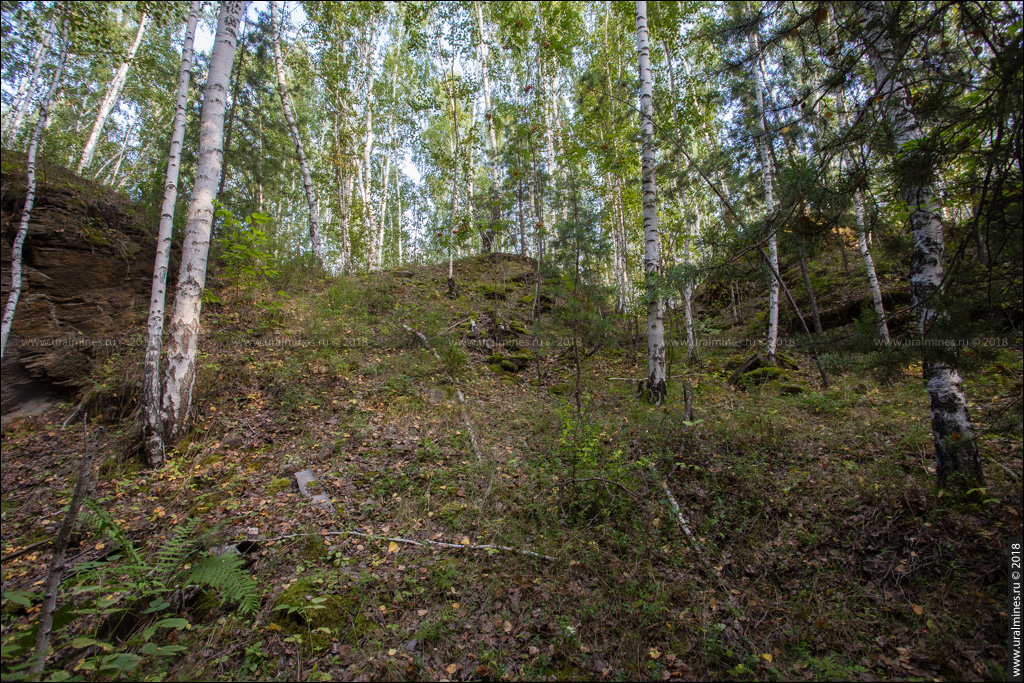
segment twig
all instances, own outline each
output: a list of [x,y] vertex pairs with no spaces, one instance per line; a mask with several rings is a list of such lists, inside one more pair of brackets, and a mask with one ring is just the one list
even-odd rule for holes
[[84,448],[75,489],[71,502],[55,541],[41,606],[32,664],[29,670],[29,679],[34,680],[41,678],[46,660],[58,592],[64,568],[66,549],[90,480],[94,452],[89,447],[86,421],[83,417],[84,441]]
[[397,537],[376,537],[370,534],[354,531],[333,531],[329,532],[291,534],[261,540],[267,543],[286,539],[313,536],[355,536],[369,539],[378,538],[388,541],[422,547],[429,545],[448,548],[474,550],[496,550],[516,553],[552,561],[556,561],[555,557],[531,551],[518,549],[506,546],[485,544],[474,544],[466,545],[429,540],[419,541]]
[[51,536],[31,544],[19,550],[0,557],[0,562],[5,563],[28,552],[33,549],[46,544],[53,540],[53,537]]

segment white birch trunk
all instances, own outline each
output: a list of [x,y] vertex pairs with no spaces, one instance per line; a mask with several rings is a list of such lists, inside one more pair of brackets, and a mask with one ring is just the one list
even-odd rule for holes
[[351,267],[351,253],[349,231],[349,205],[348,201],[352,190],[352,182],[350,174],[345,172],[345,152],[341,125],[341,120],[347,121],[348,115],[347,103],[342,92],[338,96],[340,112],[336,109],[334,120],[334,129],[336,145],[336,182],[339,208],[338,216],[341,240],[339,272],[348,273]]
[[[863,192],[859,187],[854,194],[853,200],[856,219],[859,249],[866,267],[867,275],[873,299],[874,308],[879,321],[878,326],[879,338],[888,346],[890,339],[881,292],[874,264],[868,247],[867,230],[865,217]],[[844,92],[840,89],[837,99],[837,110],[838,122],[841,128],[845,128],[847,124]],[[847,172],[853,172],[854,168],[853,159],[848,147],[844,146],[842,157]]]
[[178,182],[192,67],[194,38],[201,5],[200,0],[192,0],[182,50],[182,60],[179,73],[176,105],[157,240],[147,332],[147,343],[144,370],[143,411],[143,438],[149,465],[154,467],[162,464],[165,456],[163,425],[164,418],[161,411],[160,362],[166,295],[166,284],[172,238],[174,212],[178,193]]
[[[941,352],[933,350],[927,342],[936,341],[941,346],[942,339],[929,339],[932,327],[948,318],[941,304],[944,272],[944,234],[934,185],[930,178],[935,170],[919,167],[903,173],[899,181],[902,196],[907,205],[914,244],[911,260],[911,293],[923,346],[923,373],[930,399],[931,422],[936,452],[937,475],[940,486],[949,485],[971,487],[983,481],[981,460],[973,424],[970,418],[960,373]],[[870,62],[894,140],[901,153],[913,155],[912,145],[925,137],[911,105],[909,90],[890,69],[897,63],[894,49],[886,28],[888,18],[884,2],[866,2],[860,7],[867,21],[864,28]]]
[[126,80],[128,71],[132,64],[142,40],[149,21],[148,13],[142,13],[134,41],[130,47],[126,58],[119,68],[107,89],[105,96],[100,105],[96,120],[75,171],[80,175],[91,164],[97,147],[102,130],[110,114],[117,102]]
[[49,46],[53,33],[52,27],[48,25],[44,30],[44,35],[34,54],[30,72],[21,82],[10,112],[2,125],[2,134],[8,145],[16,138],[30,105],[34,98],[38,81],[44,61],[49,51]]
[[215,199],[222,169],[224,113],[240,22],[247,3],[241,0],[228,0],[221,3],[217,28],[202,109],[196,178],[188,212],[175,300],[170,322],[163,410],[165,417],[165,439],[171,444],[183,435],[186,428],[196,376],[202,300],[205,284]]
[[476,0],[474,4],[480,40],[478,48],[481,71],[484,114],[488,136],[488,144],[490,172],[492,183],[491,197],[492,207],[492,223],[486,231],[482,231],[483,253],[490,253],[497,228],[497,221],[495,217],[499,215],[499,210],[496,206],[500,184],[498,169],[498,150],[490,93],[490,84],[488,60],[489,52],[483,19],[482,3]]
[[311,246],[318,263],[324,266],[324,253],[322,240],[320,234],[320,209],[303,146],[297,125],[290,93],[288,88],[280,42],[280,19],[277,1],[270,2],[271,14],[272,37],[278,88],[283,110],[295,147],[299,162],[303,184],[309,208],[309,231]]
[[[755,80],[755,92],[758,115],[758,126],[761,132],[759,144],[767,214],[770,218],[775,212],[772,173],[772,164],[769,138],[766,125],[764,102],[764,85],[761,75],[761,56],[756,33],[751,33],[748,39],[755,61],[753,69]],[[766,344],[768,358],[774,362],[777,351],[779,308],[779,284],[776,278],[771,277],[769,288],[769,326]],[[778,273],[778,249],[774,227],[768,239],[768,256],[770,267],[774,272]]]
[[[676,159],[677,187],[680,197],[682,219],[685,231],[683,250],[683,265],[688,268],[691,264],[691,236],[700,233],[699,216],[695,211],[695,225],[692,230],[689,223],[689,214],[683,178],[682,153],[677,150]],[[692,300],[693,286],[688,280],[683,287],[684,320],[686,333],[688,363],[699,362],[692,311]],[[669,46],[665,46],[667,61],[670,92],[673,103],[677,100],[674,71]],[[679,126],[678,114],[678,108],[673,105],[673,121],[677,132],[683,129]]]
[[40,105],[40,114],[29,142],[26,163],[26,196],[17,230],[12,245],[10,290],[0,325],[0,360],[2,360],[11,329],[22,286],[22,253],[28,230],[35,199],[36,185],[36,158],[41,135],[50,116],[52,103],[59,88],[67,60],[68,24],[66,19],[63,24],[58,61],[46,93]]
[[641,133],[642,141],[642,197],[645,249],[645,268],[648,303],[647,307],[648,371],[647,390],[652,400],[657,403],[664,401],[667,393],[667,379],[664,336],[663,303],[657,289],[660,283],[661,269],[660,243],[655,175],[656,157],[654,146],[653,100],[653,78],[651,72],[646,0],[636,0],[636,41],[639,65]]

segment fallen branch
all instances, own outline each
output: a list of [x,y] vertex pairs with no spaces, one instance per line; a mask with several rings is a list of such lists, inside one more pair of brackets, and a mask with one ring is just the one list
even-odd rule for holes
[[0,557],[0,562],[5,563],[30,551],[36,548],[49,543],[54,539],[50,536],[39,541],[33,543],[19,550],[7,554]]
[[[460,413],[469,436],[472,449],[478,461],[482,461],[475,434],[465,408],[465,398],[461,391],[457,389],[456,395],[460,405]],[[420,332],[402,324],[401,327],[418,338],[437,360],[441,361],[440,355],[437,352],[430,344],[427,338]]]
[[331,532],[290,534],[261,540],[266,543],[294,538],[313,536],[355,536],[370,539],[377,539],[421,547],[432,546],[457,549],[476,550],[491,550],[511,552],[556,562],[555,557],[531,551],[518,549],[506,546],[485,544],[459,544],[428,540],[420,541],[398,537],[381,537],[357,531],[333,531]]
[[68,511],[65,515],[55,541],[49,569],[44,590],[32,662],[28,676],[30,680],[39,679],[45,667],[57,597],[65,565],[66,550],[88,486],[90,482],[94,451],[89,448],[87,427],[83,419],[83,426],[85,430],[84,448],[75,489]]
[[659,480],[671,507],[677,518],[679,525],[692,549],[706,568],[707,562],[696,540],[688,523],[682,513],[679,505],[669,488],[666,481],[660,478],[653,464],[650,464],[650,470]]

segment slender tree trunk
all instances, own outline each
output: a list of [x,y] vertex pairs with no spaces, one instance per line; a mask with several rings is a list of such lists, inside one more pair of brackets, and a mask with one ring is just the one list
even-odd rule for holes
[[484,114],[488,136],[488,144],[490,173],[492,182],[491,195],[491,223],[486,230],[481,230],[482,246],[483,253],[490,253],[493,247],[494,238],[500,224],[500,207],[498,203],[498,193],[500,184],[498,170],[498,151],[490,93],[490,83],[488,63],[489,51],[483,18],[482,3],[478,0],[474,0],[474,6],[480,38],[480,42],[478,48],[481,71]]
[[194,38],[201,6],[200,0],[193,0],[187,22],[178,81],[176,106],[165,181],[165,187],[158,233],[148,321],[147,342],[144,370],[143,411],[144,420],[143,435],[149,465],[154,467],[162,464],[165,456],[164,437],[164,417],[161,411],[160,363],[166,294],[166,283],[172,238],[174,212],[177,198],[181,156],[185,128],[189,86],[191,78]]
[[[681,150],[677,150],[676,157],[677,189],[680,198],[682,218],[685,232],[683,250],[683,266],[688,269],[691,264],[691,244],[692,236],[700,232],[700,219],[695,210],[695,224],[692,230],[689,221],[689,208],[685,192]],[[692,310],[692,300],[693,286],[688,278],[683,287],[684,320],[686,332],[688,362],[692,364],[699,362]],[[665,50],[671,97],[673,103],[677,101],[677,94],[675,85],[674,70],[669,46],[665,45]],[[677,131],[682,130],[679,123],[678,108],[673,105],[673,122]]]
[[[858,244],[861,255],[866,267],[869,284],[871,290],[874,307],[878,321],[878,333],[881,340],[888,346],[890,339],[882,296],[874,264],[868,247],[867,230],[864,207],[864,199],[862,190],[858,187],[853,198],[857,226]],[[841,128],[845,128],[847,124],[845,106],[845,97],[842,89],[839,90],[837,107],[838,121]],[[855,169],[852,156],[848,147],[844,145],[843,154],[843,163],[848,173],[853,173]]]
[[620,265],[621,291],[624,311],[633,302],[633,287],[630,276],[628,256],[629,246],[629,241],[626,229],[623,192],[621,178],[615,176],[615,197],[617,212],[621,263]]
[[90,484],[95,453],[95,448],[89,448],[87,428],[83,425],[86,430],[84,448],[80,464],[75,489],[54,543],[47,576],[43,591],[43,598],[40,608],[40,617],[36,633],[32,664],[29,669],[28,680],[40,680],[44,669],[52,628],[58,593],[65,568],[66,551],[83,502]]
[[342,129],[343,121],[347,126],[348,116],[348,106],[346,94],[339,90],[336,96],[337,104],[334,119],[336,185],[337,189],[339,209],[339,224],[341,241],[340,272],[346,273],[351,271],[351,255],[349,221],[349,199],[352,194],[352,183],[351,174],[346,172],[347,138]]
[[372,123],[373,109],[372,111],[373,68],[371,56],[373,51],[373,26],[367,29],[367,40],[363,57],[365,70],[364,91],[366,97],[364,111],[365,143],[363,149],[362,162],[357,175],[360,196],[367,225],[367,235],[371,250],[369,261],[371,268],[375,260],[373,252],[377,227],[377,220],[371,196],[372,182],[371,154],[374,137]]
[[820,319],[819,310],[817,305],[815,296],[809,276],[807,261],[803,247],[801,245],[800,254],[800,263],[801,273],[806,292],[808,297],[812,315],[812,320],[815,332],[821,334],[823,331]]
[[34,98],[38,81],[44,61],[49,52],[49,45],[53,35],[53,28],[50,24],[44,28],[43,37],[33,57],[31,70],[21,82],[11,109],[2,125],[2,136],[9,146],[17,135],[26,116],[26,113]]
[[[775,209],[773,189],[771,151],[765,116],[764,99],[764,86],[761,75],[761,57],[757,34],[752,32],[748,40],[756,61],[753,70],[755,78],[755,92],[758,115],[758,126],[761,133],[759,143],[763,180],[765,190],[766,212],[769,217],[773,216]],[[766,344],[767,356],[774,362],[777,350],[779,310],[779,285],[775,278],[771,278],[769,288],[769,326]],[[770,267],[778,273],[778,247],[774,226],[768,239],[768,255]]]
[[235,73],[232,88],[231,105],[226,126],[226,131],[224,141],[224,156],[223,169],[218,189],[218,197],[223,196],[225,183],[229,173],[229,166],[234,123],[237,110],[241,86],[244,79],[243,71],[246,54],[246,33],[247,21],[245,21],[239,40],[241,51],[235,66]]
[[661,262],[655,173],[656,157],[654,146],[653,100],[653,78],[651,72],[646,0],[637,0],[635,4],[636,10],[636,41],[639,64],[642,165],[641,171],[643,216],[645,247],[645,270],[648,301],[647,310],[648,370],[647,390],[652,401],[660,404],[667,396],[667,372],[666,367],[663,310],[663,303],[660,292]]
[[914,244],[911,260],[911,293],[923,346],[923,373],[930,399],[932,429],[936,452],[937,474],[940,486],[972,487],[984,482],[980,454],[959,371],[944,354],[941,344],[935,350],[928,343],[933,327],[944,323],[948,315],[941,302],[944,272],[944,238],[939,206],[933,181],[935,169],[927,167],[927,160],[914,158],[915,152],[908,148],[924,137],[911,103],[909,90],[892,70],[898,62],[887,29],[888,18],[885,3],[865,2],[860,7],[865,18],[864,35],[875,79],[896,144],[909,158],[901,162],[900,190],[907,206]]
[[102,130],[110,114],[117,102],[127,77],[127,73],[133,62],[147,27],[150,16],[144,12],[141,16],[136,35],[125,60],[119,68],[109,86],[105,96],[100,105],[97,117],[76,169],[79,175],[91,164],[97,147]]
[[45,96],[40,106],[40,114],[29,142],[26,164],[26,196],[18,228],[12,244],[11,273],[9,294],[0,323],[0,360],[2,360],[11,329],[15,312],[22,287],[22,253],[28,230],[35,199],[36,185],[36,160],[40,138],[51,112],[51,107],[60,85],[67,59],[68,25],[66,19],[63,24],[58,61]]
[[163,410],[165,417],[165,439],[171,444],[183,435],[186,428],[196,376],[202,300],[205,284],[216,189],[219,185],[223,154],[222,148],[225,104],[240,25],[247,2],[238,0],[221,1],[218,23],[203,101],[196,178],[188,213],[175,301],[170,322]]
[[324,266],[324,252],[320,232],[320,212],[319,205],[294,113],[291,96],[287,83],[280,42],[280,19],[277,1],[270,2],[273,46],[278,87],[284,113],[298,157],[303,183],[309,209],[309,231],[311,246],[318,263]]
[[397,253],[397,259],[396,266],[400,267],[404,264],[403,245],[403,237],[402,214],[403,210],[401,194],[401,184],[399,175],[396,171],[395,183],[396,205],[396,231]]

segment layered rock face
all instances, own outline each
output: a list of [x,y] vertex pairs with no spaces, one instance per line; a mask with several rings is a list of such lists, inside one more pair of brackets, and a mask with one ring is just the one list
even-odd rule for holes
[[[73,174],[65,168],[41,162],[38,166],[39,185],[24,251],[23,286],[3,362],[0,412],[6,415],[53,397],[72,396],[89,383],[88,377],[96,362],[126,343],[139,343],[147,310],[155,245],[132,201],[124,195]],[[11,247],[26,195],[24,155],[3,151],[0,210],[0,282],[4,304],[7,300],[10,285]]]

